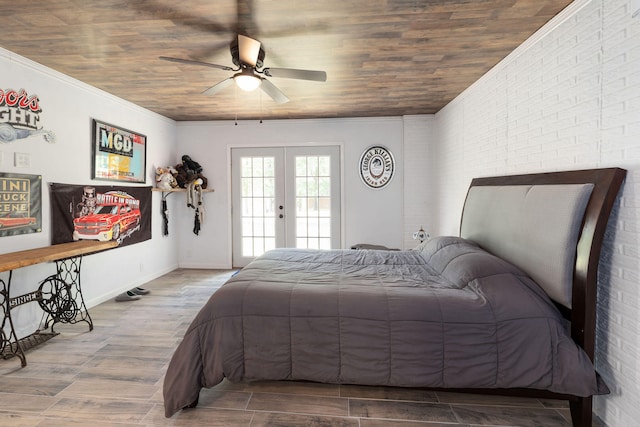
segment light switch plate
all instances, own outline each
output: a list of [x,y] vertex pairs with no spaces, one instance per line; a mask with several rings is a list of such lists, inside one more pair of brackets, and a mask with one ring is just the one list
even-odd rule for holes
[[24,168],[30,167],[30,154],[28,153],[21,153],[15,152],[14,155],[14,165],[15,167]]

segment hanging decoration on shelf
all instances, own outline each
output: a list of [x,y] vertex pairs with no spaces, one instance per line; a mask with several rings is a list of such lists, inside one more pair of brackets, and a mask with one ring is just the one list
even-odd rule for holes
[[166,236],[169,234],[168,225],[168,210],[166,196],[163,195],[162,200],[162,206],[161,204],[163,223],[163,235]]
[[178,173],[177,181],[179,186],[187,189],[187,206],[195,210],[193,234],[198,235],[204,218],[204,207],[202,203],[202,190],[207,187],[207,180],[202,173],[203,169],[200,164],[187,155],[182,155],[182,164],[176,166]]
[[187,191],[187,206],[195,210],[194,224],[193,233],[198,235],[204,218],[204,207],[202,203],[202,180],[198,178],[194,181],[188,184]]
[[[171,190],[178,187],[178,184],[175,178],[177,174],[177,170],[170,166],[168,167],[160,167],[156,168],[156,187],[162,190]],[[169,234],[168,227],[168,210],[166,196],[163,192],[162,201],[161,212],[163,220],[163,235],[166,236]]]

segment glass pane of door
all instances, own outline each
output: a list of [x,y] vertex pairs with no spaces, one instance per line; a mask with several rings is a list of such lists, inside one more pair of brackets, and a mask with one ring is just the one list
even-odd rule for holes
[[294,219],[286,222],[287,232],[287,246],[296,248],[325,249],[339,248],[341,244],[340,239],[340,150],[338,146],[315,146],[313,147],[287,147],[285,156],[288,176],[287,183],[292,183],[287,189],[287,217]]
[[281,216],[284,193],[283,173],[278,171],[283,170],[283,150],[278,148],[260,149],[232,149],[232,186],[233,220],[233,266],[242,267],[256,257],[271,249],[285,246],[285,238],[284,225]]
[[276,220],[275,197],[275,157],[270,156],[266,157],[241,157],[241,203],[242,207],[241,216],[242,256],[249,257],[256,257],[271,249],[276,248],[275,224]]
[[331,155],[297,155],[295,159],[295,198],[296,209],[295,218],[296,222],[295,235],[295,246],[299,248],[322,249],[331,249],[331,232]]

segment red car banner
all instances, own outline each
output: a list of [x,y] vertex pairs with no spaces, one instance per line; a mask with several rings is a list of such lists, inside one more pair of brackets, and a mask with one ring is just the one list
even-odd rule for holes
[[42,177],[39,175],[28,175],[8,173],[0,173],[0,236],[5,236],[41,232],[42,227],[41,212],[41,189]]
[[142,242],[151,238],[151,187],[129,187],[59,184],[53,182],[50,186],[52,232],[52,244],[83,240],[116,241],[121,246]]

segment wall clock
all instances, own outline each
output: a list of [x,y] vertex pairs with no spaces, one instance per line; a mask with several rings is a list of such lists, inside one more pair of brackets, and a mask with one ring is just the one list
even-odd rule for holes
[[380,189],[386,186],[392,180],[395,170],[395,161],[391,152],[384,146],[375,145],[366,149],[360,157],[359,168],[360,176],[364,184],[373,189]]

